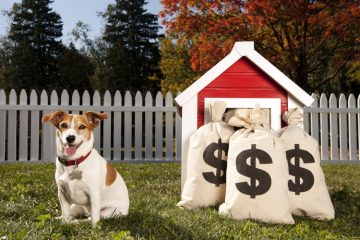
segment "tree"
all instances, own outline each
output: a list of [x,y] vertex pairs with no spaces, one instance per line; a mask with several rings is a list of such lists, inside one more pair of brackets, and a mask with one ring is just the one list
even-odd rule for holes
[[180,91],[182,91],[188,86],[201,76],[197,74],[191,69],[190,61],[188,53],[188,49],[183,45],[178,44],[175,42],[173,42],[173,39],[169,37],[164,37],[160,42],[160,53],[161,55],[160,68],[164,76],[161,80],[161,89],[163,93],[170,91],[175,94]]
[[327,91],[344,89],[344,83],[348,68],[356,58],[358,51],[356,47],[359,41],[359,8],[356,0],[318,1],[303,1],[297,0],[293,1],[277,0],[273,1],[261,0],[250,0],[246,1],[236,0],[215,1],[203,0],[196,1],[192,0],[162,0],[164,8],[161,14],[168,33],[177,38],[188,39],[178,43],[189,45],[189,55],[193,70],[197,72],[206,71],[221,59],[229,52],[235,41],[248,40],[256,41],[257,50],[284,72],[300,86],[309,92],[316,90],[323,90]]
[[359,42],[360,22],[360,14],[358,1],[354,0],[320,1],[292,1],[291,4],[284,0],[268,1],[263,0],[261,1],[249,0],[247,6],[249,17],[249,21],[253,28],[264,34],[258,34],[256,37],[261,44],[260,49],[263,52],[270,58],[300,86],[308,91],[321,91],[344,90],[346,69],[355,59],[358,51],[356,48]]
[[5,80],[9,78],[9,75],[12,70],[12,68],[11,59],[13,55],[14,43],[6,36],[1,36],[0,39],[0,89],[4,89],[8,90],[11,88],[8,81]]
[[110,72],[106,64],[106,58],[109,46],[102,37],[97,37],[94,39],[89,39],[89,33],[91,29],[89,25],[80,21],[76,25],[72,32],[72,37],[73,41],[77,43],[80,47],[80,53],[87,57],[91,62],[94,67],[94,73],[90,79],[90,84],[91,88],[104,92],[109,89],[113,87],[108,81],[109,74]]
[[149,77],[159,73],[158,63],[159,65],[158,35],[157,33],[159,28],[156,15],[146,12],[143,6],[147,3],[143,0],[133,0],[129,1],[123,0],[116,0],[116,4],[110,4],[103,16],[106,22],[105,30],[103,37],[105,41],[109,46],[105,59],[107,67],[109,71],[108,78],[108,82],[111,83],[113,88],[122,90],[137,89],[149,90],[154,88],[155,82],[149,81]]
[[54,1],[50,0],[35,1],[31,0],[22,0],[22,3],[15,3],[9,15],[12,20],[9,34],[9,38],[15,43],[12,61],[13,70],[10,75],[8,81],[13,88],[18,89],[24,88],[26,89],[33,88],[39,90],[44,89],[53,89],[58,86],[57,82],[59,79],[58,64],[61,54],[62,45],[60,38],[62,35],[62,24],[60,16],[48,6]]
[[90,90],[90,81],[95,71],[94,66],[91,61],[88,57],[80,53],[75,47],[73,43],[70,43],[69,47],[64,47],[61,57],[59,61],[59,74],[60,76],[59,81],[57,81],[58,86],[57,89],[61,88],[70,89],[76,89],[81,91],[86,90]]
[[189,49],[189,54],[192,68],[195,72],[202,73],[206,71],[214,65],[230,51],[235,41],[248,40],[251,32],[247,24],[244,5],[246,1],[236,0],[213,1],[205,0],[182,0],[178,1],[172,0],[162,0],[163,8],[160,14],[163,20],[163,24],[166,26],[167,34],[174,38],[177,44],[181,45]]

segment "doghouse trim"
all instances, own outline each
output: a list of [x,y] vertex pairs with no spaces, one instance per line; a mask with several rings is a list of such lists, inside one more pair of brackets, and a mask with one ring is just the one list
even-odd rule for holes
[[209,84],[242,57],[246,57],[257,66],[295,98],[297,100],[304,105],[308,107],[313,103],[314,99],[298,86],[284,74],[273,65],[261,55],[254,49],[254,42],[236,42],[231,52],[230,53],[196,81],[177,97],[175,99],[178,105],[182,107],[187,102],[195,95],[196,95]]
[[227,103],[226,108],[255,108],[258,103],[258,107],[263,108],[270,109],[270,122],[272,130],[277,130],[281,128],[281,98],[205,98],[205,106],[204,115],[205,123],[209,122],[210,118],[209,111],[209,103],[216,101],[223,101]]

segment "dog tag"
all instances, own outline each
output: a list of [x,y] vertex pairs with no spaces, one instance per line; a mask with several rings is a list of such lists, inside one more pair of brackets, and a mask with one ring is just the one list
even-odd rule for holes
[[81,180],[82,178],[82,171],[77,170],[79,169],[74,169],[69,175],[70,179],[73,180]]

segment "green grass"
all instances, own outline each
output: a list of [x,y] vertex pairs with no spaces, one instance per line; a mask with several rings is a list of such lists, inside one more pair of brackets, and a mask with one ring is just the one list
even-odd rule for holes
[[360,239],[360,165],[327,165],[323,167],[336,212],[335,220],[326,222],[310,220],[306,218],[295,217],[296,224],[291,226],[285,225],[272,225],[251,221],[238,221],[224,218],[217,214],[217,208],[210,208],[194,211],[183,210],[175,206],[180,197],[180,164],[176,163],[168,164],[114,164],[126,181],[130,195],[130,213],[127,217],[103,220],[94,228],[88,222],[82,222],[78,224],[63,224],[54,217],[60,216],[60,208],[57,198],[57,189],[54,179],[55,166],[51,164],[0,164],[0,238],[7,235],[7,239]]

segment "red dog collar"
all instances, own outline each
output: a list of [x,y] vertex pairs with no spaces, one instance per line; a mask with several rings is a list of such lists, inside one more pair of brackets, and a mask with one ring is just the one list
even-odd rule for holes
[[91,154],[92,150],[92,148],[86,155],[79,158],[75,160],[69,160],[63,159],[59,157],[58,158],[59,162],[64,165],[67,166],[79,165],[81,163],[86,160],[89,155]]

